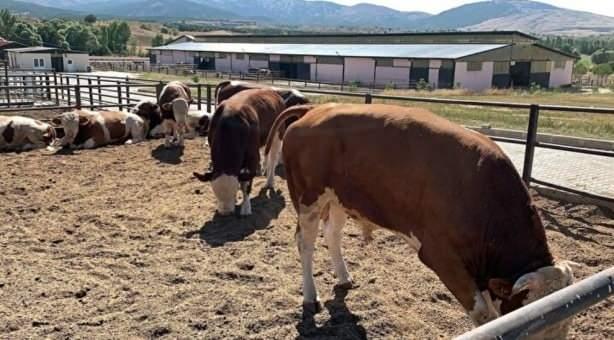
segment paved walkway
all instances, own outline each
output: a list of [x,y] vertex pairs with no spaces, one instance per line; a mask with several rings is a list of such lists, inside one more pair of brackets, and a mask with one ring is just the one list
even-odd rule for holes
[[[582,154],[571,152],[540,148],[536,148],[533,169],[533,178],[554,184],[606,197],[614,198],[614,158]],[[504,143],[498,143],[504,150],[512,160],[519,172],[522,173],[525,146],[516,144]]]

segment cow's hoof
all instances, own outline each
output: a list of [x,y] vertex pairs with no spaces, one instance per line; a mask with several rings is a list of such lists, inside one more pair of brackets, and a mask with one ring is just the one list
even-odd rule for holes
[[336,289],[345,290],[350,290],[355,289],[360,287],[360,285],[356,283],[352,280],[349,281],[344,283],[337,284],[334,288]]
[[322,305],[319,300],[314,301],[316,302],[303,302],[303,312],[306,313],[312,314],[316,314],[320,313],[323,309]]

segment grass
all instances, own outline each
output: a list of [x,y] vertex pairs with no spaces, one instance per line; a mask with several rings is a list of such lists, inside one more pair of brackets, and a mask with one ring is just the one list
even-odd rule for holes
[[[596,107],[607,107],[614,108],[614,94],[587,93],[566,91],[540,91],[532,92],[517,90],[490,90],[482,92],[475,92],[459,89],[452,90],[421,91],[409,90],[386,90],[382,94],[400,96],[430,97],[484,101],[490,101],[571,106]],[[450,105],[388,100],[374,100],[373,103],[387,103],[406,106],[423,107],[454,122],[469,126],[489,126],[493,128],[499,128],[525,131],[528,124],[528,110],[524,110],[490,107]],[[590,138],[614,140],[614,115],[606,115],[583,113],[551,112],[542,110],[540,113],[539,132],[544,133]],[[167,81],[174,80],[193,82],[192,75],[163,74],[150,72],[139,75],[142,79]],[[314,103],[341,102],[363,103],[363,99],[359,98],[324,95],[307,95]],[[198,83],[215,85],[222,80],[218,78],[201,78]]]

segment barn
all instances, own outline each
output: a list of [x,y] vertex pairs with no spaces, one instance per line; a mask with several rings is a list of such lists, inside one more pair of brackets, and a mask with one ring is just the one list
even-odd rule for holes
[[89,70],[89,54],[85,52],[66,50],[50,47],[25,47],[21,48],[6,49],[7,57],[10,66],[17,69],[54,70],[58,72],[84,72]]
[[172,64],[193,64],[200,69],[234,73],[247,73],[254,69],[267,68],[286,78],[338,84],[342,83],[373,87],[391,87],[400,88],[415,87],[420,81],[427,82],[434,88],[448,88],[459,87],[474,90],[483,90],[491,88],[527,87],[534,83],[544,88],[554,88],[571,84],[575,56],[539,44],[538,38],[516,31],[508,32],[496,31],[492,32],[455,32],[437,33],[294,35],[278,36],[268,35],[182,36],[163,46],[152,48],[150,52],[151,64],[165,65]]

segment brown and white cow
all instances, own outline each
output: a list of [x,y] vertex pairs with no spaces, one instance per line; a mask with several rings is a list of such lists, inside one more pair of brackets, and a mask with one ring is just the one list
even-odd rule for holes
[[216,102],[218,105],[225,100],[242,91],[252,89],[271,89],[278,93],[283,98],[286,108],[298,105],[308,104],[309,100],[299,91],[295,89],[283,89],[275,87],[271,87],[264,85],[249,83],[241,81],[223,81],[216,86],[215,93]]
[[165,137],[165,146],[171,146],[174,139],[178,145],[183,145],[184,136],[188,131],[188,117],[189,107],[193,102],[190,88],[185,84],[179,81],[170,81],[162,90],[160,94],[159,106],[151,101],[142,101],[135,106],[132,112],[138,115],[147,121],[149,131],[156,133],[158,124],[162,126],[162,130]]
[[285,107],[281,98],[275,91],[268,89],[255,89],[244,91],[221,103],[217,108],[211,120],[208,133],[208,140],[211,152],[211,170],[204,174],[193,173],[199,180],[207,182],[211,180],[212,188],[217,200],[217,211],[224,216],[234,212],[237,191],[241,189],[244,198],[241,207],[240,215],[251,215],[251,206],[249,196],[251,191],[252,179],[260,173],[260,147],[264,145],[268,134],[277,116]]
[[146,125],[143,119],[135,114],[118,111],[99,111],[78,110],[63,113],[52,120],[53,123],[63,128],[64,136],[60,139],[54,142],[54,146],[68,147],[76,149],[90,149],[110,144],[121,143],[131,144],[140,142],[144,140],[146,135]]
[[[206,136],[208,130],[209,122],[212,116],[213,115],[205,111],[189,111],[186,118],[186,132],[183,137],[189,139],[194,138],[198,135],[202,136]],[[164,137],[164,132],[161,124],[152,129],[149,135],[154,138]]]
[[[383,105],[327,104],[310,108],[292,108],[281,114],[273,127],[272,134],[284,129],[283,121],[289,117],[300,117],[285,130],[282,149],[288,186],[293,204],[298,214],[297,241],[302,262],[304,303],[307,308],[320,308],[313,276],[312,260],[320,219],[324,222],[324,234],[339,284],[346,287],[353,285],[341,252],[341,232],[348,215],[363,225],[380,227],[402,235],[417,252],[421,261],[434,271],[478,325],[500,316],[571,284],[574,279],[569,262],[555,262],[548,246],[543,225],[529,193],[510,160],[498,146],[485,136],[468,130],[422,109]],[[568,322],[562,322],[538,338],[560,338],[566,334]]]
[[0,151],[25,151],[45,147],[51,144],[55,138],[55,130],[51,125],[28,117],[16,116],[0,116]]

